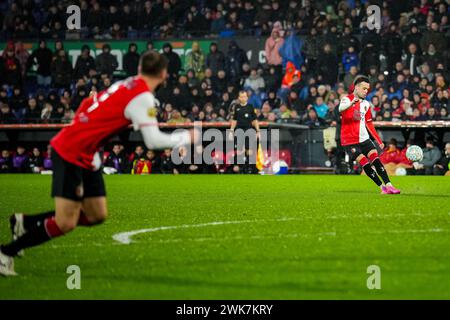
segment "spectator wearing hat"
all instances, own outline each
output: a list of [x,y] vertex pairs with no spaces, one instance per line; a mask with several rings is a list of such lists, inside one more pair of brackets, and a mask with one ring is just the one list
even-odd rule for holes
[[37,82],[39,86],[50,87],[51,81],[51,64],[53,56],[53,52],[48,48],[45,40],[41,40],[39,43],[39,47],[35,50],[33,52],[29,59],[29,64],[28,62],[29,68],[37,64]]
[[265,50],[266,62],[269,66],[273,66],[277,68],[281,71],[282,62],[282,58],[280,54],[279,55],[279,50],[282,46],[284,42],[283,36],[283,32],[281,24],[278,20],[274,25],[270,37],[266,39],[265,46]]
[[397,25],[395,23],[391,23],[388,32],[384,35],[383,40],[383,52],[386,57],[387,61],[387,68],[392,69],[398,61],[401,61],[402,47],[402,40],[398,31]]
[[81,55],[77,58],[74,70],[74,75],[76,80],[81,78],[88,77],[89,75],[90,70],[95,70],[96,68],[95,62],[94,58],[90,55],[90,50],[89,46],[85,45],[83,45],[81,51]]
[[331,45],[328,43],[323,46],[323,51],[320,55],[318,59],[318,73],[322,76],[324,84],[327,84],[331,86],[334,86],[337,80],[338,74],[338,68],[339,66],[337,57],[332,51]]
[[57,88],[65,88],[65,89],[69,88],[72,81],[73,72],[72,63],[68,60],[66,52],[63,50],[59,50],[56,57],[53,60],[50,67],[53,86]]
[[413,23],[410,28],[409,32],[404,36],[403,41],[404,48],[405,52],[407,52],[410,45],[411,44],[415,44],[417,49],[417,55],[421,55],[422,51],[421,48],[421,44],[422,34],[421,34],[417,24]]
[[446,48],[448,42],[446,41],[445,34],[439,30],[439,26],[438,22],[434,21],[430,25],[428,29],[424,34],[421,40],[421,48],[424,50],[428,50],[430,44],[433,44],[437,52],[445,52]]
[[101,74],[105,74],[109,77],[107,78],[112,78],[113,73],[117,69],[118,65],[117,59],[116,56],[112,55],[111,52],[111,48],[109,44],[104,44],[102,48],[102,53],[97,56],[95,62],[96,68],[98,73]]
[[127,53],[123,56],[123,69],[127,77],[133,76],[137,75],[140,56],[137,52],[137,47],[136,43],[130,43],[128,49]]
[[218,49],[217,43],[213,42],[210,46],[209,52],[206,58],[206,67],[211,69],[213,74],[217,74],[220,70],[224,70],[225,64],[225,57],[223,52],[219,50]]
[[13,86],[22,86],[22,72],[20,62],[15,56],[14,42],[9,42],[6,47],[0,60],[0,70],[2,73],[2,77],[0,77],[0,85],[5,84]]
[[167,58],[169,62],[168,67],[168,73],[172,81],[176,81],[179,72],[181,68],[181,60],[179,56],[176,52],[174,52],[171,44],[169,43],[165,43],[163,47],[163,55]]
[[246,54],[244,50],[238,46],[235,40],[230,41],[227,53],[225,57],[225,71],[231,83],[237,84],[243,72],[242,67],[245,63],[248,63],[248,59]]

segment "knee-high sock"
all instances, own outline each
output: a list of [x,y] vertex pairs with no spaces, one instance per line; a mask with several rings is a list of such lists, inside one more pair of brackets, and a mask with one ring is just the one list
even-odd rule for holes
[[382,183],[377,174],[372,168],[367,158],[365,157],[364,157],[359,162],[367,176],[373,180],[377,185],[377,186],[381,186],[382,184]]
[[5,245],[2,245],[0,248],[3,254],[10,256],[16,256],[18,252],[24,249],[42,244],[52,239],[53,238],[58,237],[64,234],[57,225],[55,221],[54,217],[49,217],[44,220],[44,223],[37,225],[29,230],[19,238]]
[[24,214],[23,218],[24,226],[26,230],[29,230],[43,223],[45,219],[55,216],[55,211],[53,210],[54,211],[50,211],[34,215],[32,215]]
[[[24,226],[27,231],[33,228],[42,224],[47,218],[56,216],[55,215],[55,211],[51,211],[43,213],[34,215],[24,215]],[[79,220],[77,225],[80,226],[86,226],[88,227],[94,225],[98,223],[94,223],[90,222],[84,212],[81,209]]]
[[379,158],[377,153],[372,153],[369,157],[369,159],[372,164],[375,168],[378,174],[382,179],[385,184],[391,183],[389,178],[388,175],[384,166],[381,162]]

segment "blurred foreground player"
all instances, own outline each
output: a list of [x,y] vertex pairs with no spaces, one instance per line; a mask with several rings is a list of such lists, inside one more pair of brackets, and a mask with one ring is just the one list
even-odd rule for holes
[[[374,127],[370,107],[370,103],[365,99],[370,89],[369,79],[364,76],[358,76],[354,81],[350,94],[342,98],[339,107],[339,111],[341,114],[341,143],[348,153],[355,153],[356,159],[366,173],[381,189],[381,193],[386,194],[399,194],[400,190],[396,189],[392,184],[385,169],[378,156],[377,150],[373,142],[370,138],[369,133],[375,139],[382,150],[384,146]],[[380,176],[383,181],[380,180]]]
[[115,83],[108,89],[83,100],[71,125],[63,129],[51,140],[53,165],[52,192],[55,202],[55,210],[35,215],[15,214],[9,218],[14,241],[0,247],[0,274],[6,276],[16,275],[14,268],[14,257],[21,253],[23,249],[33,247],[70,232],[78,226],[92,226],[103,222],[107,216],[106,192],[100,167],[101,161],[98,151],[107,141],[132,124],[135,130],[140,130],[146,145],[151,149],[170,148],[190,143],[193,139],[193,130],[167,134],[160,132],[156,118],[155,98],[152,92],[166,79],[168,62],[165,57],[156,52],[148,52],[141,57],[138,76]]

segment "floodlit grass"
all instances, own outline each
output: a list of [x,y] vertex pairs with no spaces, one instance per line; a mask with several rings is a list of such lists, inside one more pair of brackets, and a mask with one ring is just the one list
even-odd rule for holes
[[[110,217],[105,224],[91,228],[79,228],[72,233],[39,247],[28,250],[25,257],[16,259],[16,270],[21,276],[13,278],[0,278],[0,299],[299,299],[369,299],[450,298],[450,179],[446,177],[396,177],[393,182],[403,191],[399,196],[380,195],[376,186],[365,176],[324,176],[295,175],[285,176],[154,175],[150,176],[106,176]],[[8,217],[12,212],[38,213],[53,208],[50,192],[50,177],[34,175],[0,175],[0,242],[10,240]],[[117,233],[163,226],[175,227],[134,235],[130,245],[120,244],[111,237]],[[378,265],[381,270],[381,290],[369,290],[366,285],[368,265]],[[81,290],[68,290],[66,268],[77,264],[81,269]]]

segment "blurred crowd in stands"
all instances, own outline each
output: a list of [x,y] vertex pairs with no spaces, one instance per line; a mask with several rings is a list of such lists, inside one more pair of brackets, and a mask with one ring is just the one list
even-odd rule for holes
[[[260,121],[304,124],[314,128],[336,126],[339,120],[337,108],[341,96],[346,93],[357,74],[368,74],[372,89],[367,99],[373,103],[373,119],[381,121],[449,120],[449,59],[449,4],[446,0],[388,1],[350,0],[334,1],[303,1],[233,0],[198,1],[163,0],[147,1],[136,0],[80,1],[82,27],[80,31],[66,31],[66,7],[75,1],[8,0],[0,3],[0,36],[6,43],[0,58],[0,124],[19,123],[70,123],[81,101],[91,93],[103,90],[120,78],[136,75],[140,55],[147,50],[154,50],[154,41],[168,39],[211,39],[209,50],[203,50],[196,40],[183,62],[168,40],[161,51],[169,59],[169,77],[156,93],[160,103],[158,117],[161,122],[182,123],[196,120],[210,122],[228,121],[230,117],[230,106],[241,89],[245,89]],[[18,149],[14,152],[2,151],[2,172],[11,159],[9,171],[46,169],[49,165],[48,151]],[[247,36],[264,39],[265,63],[251,64],[248,56],[236,41],[230,41],[227,50],[220,51],[217,43],[223,39]],[[89,45],[83,45],[80,57],[71,62],[63,42],[71,39],[95,39],[105,42],[101,54],[94,55]],[[107,41],[116,39],[128,40],[128,52],[123,56],[121,77],[117,72],[119,63]],[[381,30],[369,29],[366,7],[376,3],[381,9]],[[432,160],[410,172],[431,174],[439,161],[446,158],[446,152],[433,152]],[[397,163],[402,161],[390,142],[385,156]],[[133,169],[133,159],[123,155],[124,170],[130,173]],[[40,44],[32,51],[28,51],[23,44],[28,39]],[[148,40],[146,48],[138,47],[133,40]],[[47,45],[47,40],[55,41],[54,48]],[[160,163],[163,156],[153,153]]]
[[[228,174],[251,173],[256,173],[257,171],[254,165],[236,165],[235,150],[226,155],[216,151],[212,155],[213,164],[196,164],[191,160],[195,159],[196,153],[200,154],[204,151],[202,147],[197,146],[190,155],[181,147],[180,152],[180,159],[190,156],[190,160],[180,164],[176,164],[171,156],[172,150],[168,149],[161,151],[149,150],[140,145],[136,146],[133,152],[128,153],[124,145],[117,143],[112,145],[110,151],[103,152],[103,171],[107,174],[194,174],[199,173],[203,174],[212,173]],[[433,139],[427,139],[423,151],[424,157],[420,162],[412,163],[406,157],[406,151],[413,141],[408,141],[405,147],[401,148],[395,139],[391,139],[387,144],[386,150],[379,157],[390,174],[398,174],[397,168],[405,168],[405,174],[412,175],[450,175],[450,143],[446,144],[442,151],[437,147]],[[51,149],[49,145],[46,150],[41,150],[37,147],[27,149],[20,145],[14,150],[1,149],[0,160],[0,173],[45,173],[52,170]],[[291,155],[289,150],[280,150],[278,158],[291,165]],[[358,174],[361,170],[356,166],[353,171]],[[265,153],[265,158],[270,159],[269,154]]]
[[[149,150],[140,145],[135,146],[134,152],[127,153],[126,148],[121,144],[113,144],[111,149],[102,153],[103,159],[103,171],[107,174],[192,174],[201,174],[218,173],[222,174],[233,173],[257,173],[255,166],[247,164],[238,164],[230,158],[236,156],[235,150],[226,155],[214,150],[211,158],[213,163],[207,164],[204,161],[200,164],[193,162],[196,153],[200,154],[202,159],[203,148],[198,145],[190,155],[185,148],[179,148],[181,163],[177,163],[171,155],[173,149],[166,149],[162,151]],[[52,169],[52,165],[51,154],[52,150],[49,145],[46,150],[40,150],[37,146],[28,150],[20,145],[15,150],[1,149],[0,160],[0,173],[50,173]],[[191,157],[188,162],[185,158],[189,156]]]
[[[441,0],[399,1],[378,1],[372,2],[362,0],[316,1],[219,0],[215,1],[96,1],[80,1],[83,26],[80,38],[109,39],[133,39],[133,37],[157,39],[177,37],[224,37],[244,31],[256,37],[265,36],[265,63],[251,66],[245,52],[232,40],[226,52],[221,52],[214,42],[205,53],[195,41],[183,67],[180,58],[168,41],[162,50],[169,60],[169,77],[156,93],[161,103],[159,121],[177,123],[196,120],[205,121],[228,121],[230,104],[242,88],[248,91],[251,103],[256,108],[259,121],[300,123],[315,127],[335,125],[338,118],[337,107],[340,97],[346,93],[356,75],[362,73],[369,76],[373,88],[368,98],[373,104],[373,115],[376,120],[390,121],[409,120],[448,120],[449,76],[449,4]],[[109,87],[114,81],[118,63],[108,44],[104,45],[103,52],[94,58],[89,47],[85,46],[73,66],[63,45],[66,1],[15,0],[1,3],[0,25],[8,41],[0,59],[0,123],[70,123],[81,101],[92,91],[99,91]],[[126,76],[136,75],[140,52],[154,49],[151,40],[146,48],[139,48],[130,40],[129,50],[123,57],[123,68]],[[366,6],[374,2],[381,6],[381,30],[368,30]],[[39,47],[30,53],[24,47],[22,40],[32,36],[39,37]],[[32,68],[36,69],[35,80],[39,89],[31,93],[27,86],[31,77],[28,72]],[[284,55],[286,45],[300,49],[293,55]],[[47,47],[46,38],[57,40],[54,48]]]

